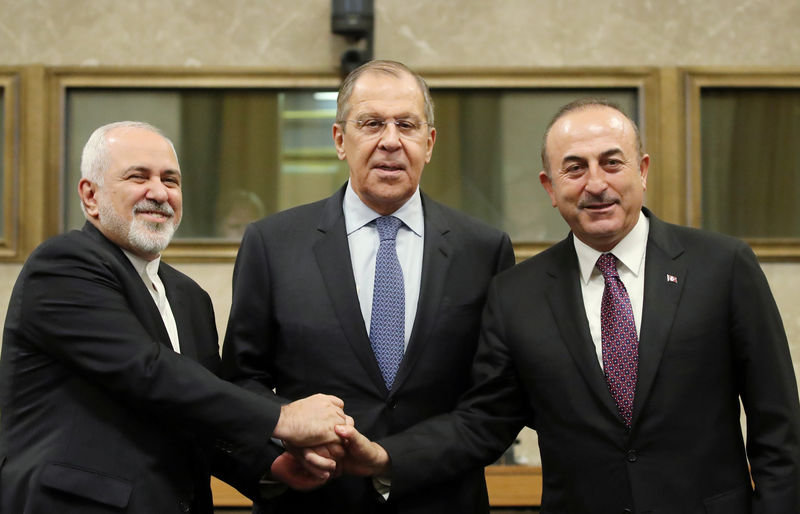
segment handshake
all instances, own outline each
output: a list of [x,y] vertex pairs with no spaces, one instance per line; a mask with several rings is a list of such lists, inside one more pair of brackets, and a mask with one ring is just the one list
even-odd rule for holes
[[316,394],[282,406],[279,420],[272,435],[283,441],[286,451],[273,462],[270,471],[271,477],[297,490],[309,490],[321,486],[331,478],[347,473],[360,476],[384,474],[389,470],[389,456],[381,446],[371,441],[356,430],[353,418],[344,413],[344,402],[335,396]]

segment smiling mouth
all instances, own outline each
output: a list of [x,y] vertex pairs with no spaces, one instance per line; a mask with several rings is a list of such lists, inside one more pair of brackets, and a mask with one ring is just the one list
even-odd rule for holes
[[171,218],[171,215],[168,213],[156,211],[136,211],[135,214],[143,216],[150,219],[151,221],[155,221],[160,222],[166,221]]
[[617,200],[610,200],[612,201],[598,202],[585,202],[580,204],[578,208],[591,212],[600,212],[605,211],[611,209],[615,205],[619,203]]
[[603,203],[587,204],[583,206],[584,209],[595,210],[601,210],[609,207],[615,205],[616,202],[610,202],[606,203]]

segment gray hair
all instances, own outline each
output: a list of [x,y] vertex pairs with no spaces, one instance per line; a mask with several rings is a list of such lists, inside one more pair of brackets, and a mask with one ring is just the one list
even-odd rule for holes
[[347,75],[340,87],[337,102],[336,122],[345,130],[345,121],[349,113],[350,108],[349,101],[356,82],[363,75],[369,73],[383,73],[399,78],[403,73],[408,74],[415,79],[424,98],[424,113],[429,127],[434,127],[434,104],[428,86],[422,77],[400,62],[385,60],[372,60],[360,66]]
[[588,97],[579,99],[562,106],[550,121],[546,128],[543,138],[541,149],[541,156],[543,168],[546,173],[550,176],[549,161],[547,154],[547,139],[551,130],[555,123],[565,116],[573,112],[584,111],[592,108],[603,107],[607,107],[616,110],[626,118],[631,124],[634,129],[636,141],[636,147],[638,154],[637,160],[641,160],[644,150],[639,129],[636,123],[623,111],[619,105],[607,99],[601,98]]
[[120,128],[137,128],[147,130],[160,135],[169,143],[173,151],[177,155],[173,143],[160,129],[146,122],[132,121],[121,121],[107,124],[96,129],[90,136],[83,149],[80,167],[82,177],[102,187],[104,180],[104,175],[110,164],[107,135],[111,131]]

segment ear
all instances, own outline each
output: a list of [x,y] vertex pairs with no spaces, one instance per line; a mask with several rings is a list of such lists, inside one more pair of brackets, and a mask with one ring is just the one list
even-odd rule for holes
[[336,150],[338,159],[341,160],[345,160],[346,154],[343,141],[344,137],[344,131],[342,126],[338,123],[334,123],[332,127],[332,135]]
[[649,167],[650,159],[648,154],[646,154],[640,159],[639,169],[642,182],[643,190],[647,191],[646,190],[646,184]]
[[426,156],[425,163],[427,164],[430,162],[436,138],[436,129],[432,127],[426,141]]
[[550,198],[552,206],[556,207],[557,205],[552,182],[550,177],[543,169],[539,175],[540,181]]
[[99,214],[99,210],[96,198],[97,192],[97,188],[96,184],[83,177],[79,182],[78,187],[78,191],[82,204],[83,205],[87,215],[91,218],[98,218]]

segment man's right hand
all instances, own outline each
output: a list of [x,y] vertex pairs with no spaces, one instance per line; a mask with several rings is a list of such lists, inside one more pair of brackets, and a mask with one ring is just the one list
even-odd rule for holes
[[343,411],[344,401],[334,396],[322,394],[316,394],[282,406],[279,420],[273,432],[273,437],[280,439],[295,447],[305,447],[322,445],[339,441],[339,437],[334,430],[335,425],[343,425],[347,423],[347,417]]

